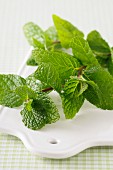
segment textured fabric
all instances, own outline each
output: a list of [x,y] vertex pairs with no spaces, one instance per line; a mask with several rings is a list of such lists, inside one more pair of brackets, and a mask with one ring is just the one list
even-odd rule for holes
[[[54,13],[70,21],[83,31],[86,34],[90,31],[95,29],[101,32],[103,36],[113,47],[113,0],[0,0],[0,73],[16,73],[23,61],[23,59],[29,48],[29,46],[26,41],[23,34],[22,27],[26,22],[31,21],[38,23],[41,27],[45,29],[49,26],[53,24],[52,22],[51,15]],[[12,169],[19,170],[35,169],[44,170],[90,170],[113,170],[113,147],[97,147],[88,149],[75,156],[68,159],[62,160],[55,160],[42,158],[38,156],[33,155],[27,151],[23,144],[18,138],[8,135],[0,134],[0,170],[8,170]]]
[[2,134],[1,136],[0,134],[0,170],[4,169],[8,170],[9,169],[13,169],[17,170],[17,169],[21,170],[25,170],[29,169],[31,170],[35,169],[44,170],[89,170],[104,170],[104,169],[108,170],[112,170],[113,168],[113,147],[96,147],[88,149],[82,152],[77,155],[67,159],[61,160],[55,160],[44,158],[39,157],[38,155],[36,156],[28,152],[22,143],[18,138],[11,136]]

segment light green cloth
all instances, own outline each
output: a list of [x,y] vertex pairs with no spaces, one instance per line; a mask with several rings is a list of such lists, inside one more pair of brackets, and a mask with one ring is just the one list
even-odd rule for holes
[[8,135],[0,134],[0,170],[7,170],[11,169],[20,170],[25,170],[29,169],[32,170],[36,169],[41,170],[112,170],[113,168],[113,147],[96,147],[88,149],[84,151],[77,155],[67,159],[61,160],[54,160],[45,158],[41,158],[40,156],[33,155],[28,151],[27,150],[19,139],[15,137]]

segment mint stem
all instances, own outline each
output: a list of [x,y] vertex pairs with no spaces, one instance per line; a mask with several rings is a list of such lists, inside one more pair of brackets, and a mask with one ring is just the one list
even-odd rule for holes
[[58,40],[54,41],[53,40],[52,44],[56,44],[60,43],[60,41],[56,41]]
[[48,88],[42,90],[42,92],[47,92],[51,90],[53,90],[53,88],[52,87],[48,87]]
[[85,66],[81,66],[78,71],[78,76],[79,78],[82,74],[82,71],[87,67]]
[[[53,90],[53,88],[51,87],[50,87],[43,89],[42,92],[47,92],[51,90]],[[65,85],[62,85],[62,89],[64,86]]]

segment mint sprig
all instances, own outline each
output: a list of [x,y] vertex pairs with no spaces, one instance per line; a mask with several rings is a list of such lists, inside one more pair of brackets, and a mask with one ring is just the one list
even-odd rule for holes
[[98,31],[94,30],[95,31],[92,31],[88,34],[87,39],[88,42],[90,47],[96,56],[100,56],[102,58],[107,58],[110,54],[111,53],[110,48],[108,44],[102,37]]
[[37,25],[32,22],[28,22],[30,23],[25,24],[23,28],[24,32],[25,35],[28,41],[31,46],[35,46],[36,47],[37,46],[35,42],[33,41],[36,40],[37,40],[38,44],[38,45],[42,46],[40,45],[44,44],[44,40],[43,35],[44,33],[42,29]]
[[72,40],[70,44],[70,46],[72,49],[72,51],[76,59],[77,58],[83,65],[87,66],[92,64],[97,65],[98,65],[98,62],[96,58],[95,58],[93,53],[90,47],[89,46],[88,42],[84,39],[76,34]]
[[[101,96],[101,99],[99,99],[100,103],[99,105],[99,102],[96,102],[97,98],[96,97],[93,93],[93,92],[91,93],[90,91],[90,95],[92,96],[87,95],[87,97],[86,98],[92,103],[98,107],[104,109],[105,111],[105,109],[109,110],[113,110],[113,96],[112,98],[113,90],[113,78],[108,71],[104,70],[101,66],[90,66],[92,67],[88,67],[85,71],[85,75],[87,75],[87,78],[94,82],[98,87],[99,91],[98,90],[98,95]],[[97,93],[97,90],[96,91]]]
[[75,79],[71,79],[69,80],[65,83],[65,85],[63,91],[63,93],[61,93],[62,104],[64,111],[65,117],[68,119],[72,119],[79,110],[81,107],[84,101],[84,97],[82,93],[80,95],[79,91],[80,87],[79,86],[79,81],[78,81]]
[[87,100],[94,105],[99,108],[106,110],[113,110],[113,50],[108,43],[104,40],[99,32],[95,30],[90,32],[87,36],[87,39],[84,39],[84,33],[75,26],[68,21],[59,17],[60,16],[53,15],[53,19],[54,25],[45,30],[42,29],[37,25],[32,22],[30,22],[24,25],[24,33],[29,43],[33,48],[32,53],[30,57],[27,61],[27,65],[38,66],[33,74],[29,75],[26,79],[20,76],[12,74],[5,75],[3,74],[0,75],[0,105],[1,105],[13,108],[17,107],[22,106],[21,114],[23,123],[29,128],[35,130],[40,129],[47,124],[55,123],[60,118],[57,107],[50,97],[49,93],[53,90],[57,92],[60,96],[62,101],[62,105],[66,119],[72,119],[78,113],[84,102],[84,100]]
[[24,86],[26,84],[26,80],[21,77],[17,75],[10,74],[6,75],[2,74],[1,76],[0,74],[0,105],[2,105],[10,107],[17,107],[21,105],[22,105],[23,101],[23,100],[20,96],[16,91],[16,89],[20,86]]
[[36,79],[32,75],[27,78],[26,80],[23,78],[17,75],[10,74],[8,75],[0,75],[0,104],[11,108],[19,107],[19,106],[23,105],[23,108],[21,112],[20,112],[23,118],[22,120],[26,126],[34,130],[39,129],[45,125],[46,124],[50,124],[55,122],[59,119],[59,115],[58,110],[55,105],[52,101],[51,99],[46,93],[42,93],[42,88],[43,88],[47,87],[45,86],[40,83],[40,86]]
[[66,80],[71,76],[76,74],[76,68],[78,67],[78,63],[76,59],[72,56],[64,52],[54,52],[40,49],[38,50],[34,50],[32,54],[32,57],[34,57],[36,63],[37,62],[39,64],[38,68],[35,74],[36,78],[43,82],[54,88],[56,91],[60,92],[62,88],[62,85],[64,85]]
[[42,128],[46,124],[50,124],[56,122],[59,118],[59,114],[57,109],[55,105],[52,101],[47,95],[43,94],[39,94],[37,98],[36,99],[32,101],[33,100],[29,100],[26,104],[25,102],[24,107],[22,111],[20,112],[22,116],[22,120],[27,127],[32,129],[35,130]]
[[69,22],[55,15],[53,15],[53,21],[58,32],[58,35],[62,45],[64,48],[69,48],[69,42],[70,42],[74,35],[74,34],[78,34],[79,36],[83,37],[84,35],[82,31],[78,30],[78,28],[73,25]]

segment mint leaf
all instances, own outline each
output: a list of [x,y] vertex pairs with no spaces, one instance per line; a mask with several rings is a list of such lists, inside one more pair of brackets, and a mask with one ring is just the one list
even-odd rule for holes
[[37,66],[38,65],[32,57],[29,57],[26,63],[27,65],[32,66]]
[[39,110],[34,108],[31,106],[31,101],[29,101],[30,103],[28,103],[28,104],[24,106],[24,108],[20,113],[22,116],[22,120],[25,126],[26,126],[31,129],[36,130],[40,129],[45,125],[45,121],[46,119],[45,115],[42,111],[41,112],[39,108]]
[[19,96],[20,96],[20,97],[23,102],[30,99],[36,99],[38,95],[38,94],[26,85],[22,86],[20,86],[15,89],[15,93]]
[[53,51],[62,50],[62,47],[58,37],[58,34],[55,27],[53,26],[50,27],[46,30],[44,34],[45,34],[46,45],[47,49]]
[[23,102],[29,100],[29,99],[33,99],[37,98],[37,96],[36,92],[35,92],[30,88],[26,85],[26,80],[23,78],[17,75],[10,74],[6,75],[2,74],[1,76],[0,74],[0,104],[8,107],[17,107],[23,104]]
[[74,55],[82,64],[86,66],[89,65],[98,65],[98,61],[97,60],[93,54],[93,53],[89,46],[88,42],[81,37],[77,35],[75,35],[70,44],[70,46],[72,49],[72,51]]
[[[46,45],[41,43],[41,42],[34,38],[32,38],[33,42],[33,46],[36,48],[40,48],[45,49],[45,46],[43,45]],[[30,56],[27,61],[26,64],[30,66],[37,66],[38,65],[32,57],[33,56]]]
[[84,36],[84,34],[69,22],[55,15],[53,15],[53,19],[56,29],[57,29],[59,38],[63,47],[68,48],[69,48],[69,44],[75,33],[76,34],[77,34],[82,37]]
[[38,40],[34,38],[33,37],[33,41],[34,47],[45,49],[45,47],[44,44],[45,46],[44,42],[42,43]]
[[17,87],[25,85],[26,83],[25,79],[24,79],[21,77],[17,75],[10,74],[6,75],[2,74],[0,76],[0,105],[3,105],[9,107],[17,107],[21,105],[22,105],[23,101],[21,98],[15,91]]
[[62,84],[64,84],[66,79],[68,79],[71,75],[75,75],[76,71],[75,69],[77,66],[77,60],[70,55],[63,52],[54,52],[46,51],[41,49],[39,50],[34,50],[32,56],[33,54],[33,58],[34,56],[35,61],[39,63],[39,66],[35,74],[36,74],[36,78],[52,87],[58,91],[60,91],[62,86]]
[[35,130],[42,128],[46,124],[50,124],[56,122],[59,118],[58,110],[57,109],[55,105],[49,97],[43,94],[40,94],[36,100],[32,101],[31,100],[26,103],[25,104],[24,108],[21,112],[21,114],[23,118],[22,120],[27,127],[32,129]]
[[53,42],[54,41],[58,41],[59,40],[58,35],[58,34],[55,27],[53,26],[49,27],[45,32],[45,35]]
[[0,90],[0,105],[1,105],[12,108],[21,106],[23,103],[23,101],[20,96],[15,93],[15,91],[11,91],[7,90],[8,91],[3,91],[1,92]]
[[37,100],[34,101],[34,107],[38,108],[36,107],[38,106],[42,106],[40,107],[43,112],[45,109],[46,120],[46,124],[50,124],[55,122],[59,120],[60,116],[59,115],[58,110],[56,106],[52,100],[48,95],[41,93],[43,94],[39,94],[39,98],[38,96]]
[[108,44],[102,37],[99,32],[98,33],[95,29],[94,31],[90,32],[87,37],[87,41],[88,41],[90,47],[94,53],[95,54],[103,58],[108,58],[108,56],[109,56],[111,52],[110,53],[110,48]]
[[[42,81],[37,80],[37,78],[36,78],[34,73],[32,74],[26,78],[26,82],[27,86],[37,93],[41,92],[45,89],[49,87],[47,84],[40,82]],[[50,92],[50,91],[49,90],[49,92]]]
[[52,45],[54,43],[52,42],[59,41],[58,35],[55,27],[53,26],[50,27],[46,30],[44,34],[45,36],[46,41],[46,45],[47,47]]
[[39,92],[41,92],[42,86],[40,81],[36,79],[34,73],[30,75],[26,78],[26,83],[28,87],[32,89],[34,91],[38,93]]
[[94,81],[88,80],[86,81],[88,85],[88,87],[84,92],[84,97],[91,103],[100,108],[102,107],[103,104],[104,106],[102,92],[100,90],[98,86]]
[[12,74],[6,74],[8,75],[2,74],[0,74],[0,92],[4,90],[5,91],[10,90],[14,90],[19,86],[25,85],[26,84],[26,80],[20,76]]
[[36,42],[40,42],[40,44],[44,44],[44,33],[42,29],[37,25],[32,22],[28,22],[30,23],[25,24],[23,28],[25,36],[27,39],[30,45],[36,47],[37,46],[35,42],[34,44],[34,39],[38,41]]
[[[113,79],[111,75],[110,75],[108,71],[104,70],[101,66],[97,65],[99,66],[94,66],[88,67],[85,71],[85,76],[87,76],[88,80],[94,81],[94,82],[98,88],[99,89],[95,88],[97,89],[95,90],[97,94],[96,96],[94,93],[94,92],[91,88],[91,91],[85,96],[87,99],[88,100],[92,103],[98,107],[103,108],[101,109],[105,109],[112,110],[113,108],[113,95],[112,97],[113,91]],[[98,95],[99,96],[97,101],[97,96]],[[87,91],[88,92],[89,88]]]
[[88,83],[87,85],[86,81],[81,81],[79,82],[80,84],[80,90],[78,92],[78,96],[79,96],[85,92],[88,88]]
[[101,66],[102,67],[106,69],[108,66],[108,62],[110,57],[108,58],[104,58],[99,56],[95,56],[98,61],[98,62]]
[[35,73],[36,78],[40,80],[40,81],[49,85],[49,86],[54,88],[55,90],[60,91],[62,86],[62,84],[59,73],[58,73],[56,69],[55,71],[55,67],[51,64],[48,64],[47,62],[47,64],[43,63],[42,65],[41,63]]
[[30,99],[35,99],[37,96],[37,94],[25,85],[24,86],[20,86],[18,87],[14,90],[1,91],[0,94],[0,104],[11,108],[21,106],[23,103],[24,102]]
[[65,117],[68,119],[72,119],[79,110],[81,107],[84,101],[84,98],[81,92],[81,95],[79,92],[79,81],[78,81],[74,79],[70,79],[70,80],[66,82],[63,90],[64,92],[61,94],[62,104],[64,111]]
[[113,76],[113,46],[111,49],[111,56],[109,56],[108,60],[108,64],[107,65],[109,73]]

